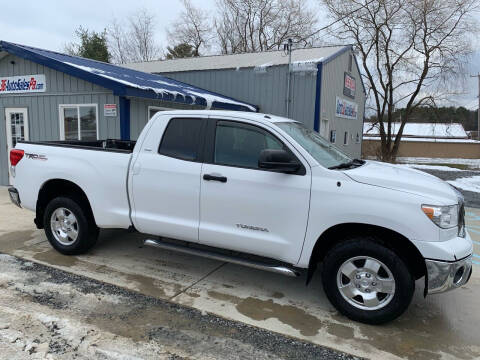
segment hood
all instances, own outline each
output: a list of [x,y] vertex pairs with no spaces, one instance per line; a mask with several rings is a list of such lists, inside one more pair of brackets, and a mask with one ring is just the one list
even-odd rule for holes
[[427,173],[400,165],[396,165],[372,161],[366,161],[365,165],[349,170],[343,171],[345,175],[358,182],[405,192],[429,198],[434,202],[432,205],[450,205],[458,203],[458,199],[456,191],[446,182],[434,176]]

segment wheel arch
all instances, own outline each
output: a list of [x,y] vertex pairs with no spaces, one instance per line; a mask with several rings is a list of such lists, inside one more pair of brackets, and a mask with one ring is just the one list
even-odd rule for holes
[[95,220],[90,201],[85,193],[80,186],[69,180],[58,178],[54,179],[51,179],[47,181],[42,185],[38,194],[36,205],[36,217],[34,221],[38,229],[43,229],[43,220],[45,208],[52,199],[59,196],[75,197],[77,199],[84,205],[90,216]]
[[307,275],[307,284],[309,283],[317,267],[318,263],[322,262],[329,250],[334,246],[340,242],[357,235],[363,236],[367,235],[374,236],[380,244],[390,249],[400,256],[409,268],[416,279],[423,277],[426,273],[426,267],[424,258],[414,244],[407,238],[403,235],[393,230],[383,227],[369,224],[357,223],[341,223],[333,226],[323,232],[316,242],[310,258]]

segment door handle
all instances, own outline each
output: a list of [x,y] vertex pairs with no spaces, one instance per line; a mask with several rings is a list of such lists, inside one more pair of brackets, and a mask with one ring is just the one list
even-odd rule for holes
[[228,182],[227,181],[227,177],[223,176],[219,176],[207,174],[204,174],[203,177],[204,180],[209,181],[218,181],[224,183]]

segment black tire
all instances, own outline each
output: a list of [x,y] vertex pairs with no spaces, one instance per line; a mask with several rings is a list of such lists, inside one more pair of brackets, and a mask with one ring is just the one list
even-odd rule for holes
[[[343,241],[333,247],[327,254],[323,262],[322,279],[325,292],[330,301],[340,313],[355,321],[370,324],[382,324],[393,320],[400,316],[409,306],[415,289],[415,280],[405,263],[395,252],[383,245],[381,241],[373,237],[363,236]],[[358,283],[364,279],[357,280],[359,275],[355,275],[354,281],[344,277],[340,271],[341,265],[356,257],[367,257],[379,261],[385,265],[393,276],[395,287],[394,292],[381,308],[365,309],[358,308],[361,304],[353,304],[349,302],[361,302],[362,295],[355,297],[348,302],[338,287],[337,275],[343,287],[345,281],[348,285],[351,281],[356,294],[360,286],[372,286]],[[361,259],[352,261],[357,267],[362,268]],[[384,300],[389,295],[377,294],[376,298],[384,296]],[[353,274],[360,274],[356,269]],[[362,288],[362,291],[373,291]],[[383,266],[379,271],[384,272]],[[367,296],[372,294],[362,294]]]
[[[85,253],[88,251],[95,245],[98,238],[99,230],[96,225],[87,203],[86,205],[79,199],[62,196],[55,198],[49,202],[45,210],[43,221],[44,225],[44,230],[48,240],[54,249],[65,255],[76,255]],[[52,231],[51,221],[52,215],[56,210],[62,208],[66,209],[74,215],[76,220],[76,226],[75,228],[78,234],[75,240],[68,245],[60,243]]]

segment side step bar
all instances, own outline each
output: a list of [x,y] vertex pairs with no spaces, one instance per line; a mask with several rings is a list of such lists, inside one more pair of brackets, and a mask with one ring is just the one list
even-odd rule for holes
[[211,259],[245,266],[281,274],[288,276],[295,277],[300,276],[299,272],[289,267],[265,263],[222,254],[207,250],[188,247],[159,240],[148,239],[144,241],[144,245],[170,250],[203,257]]

